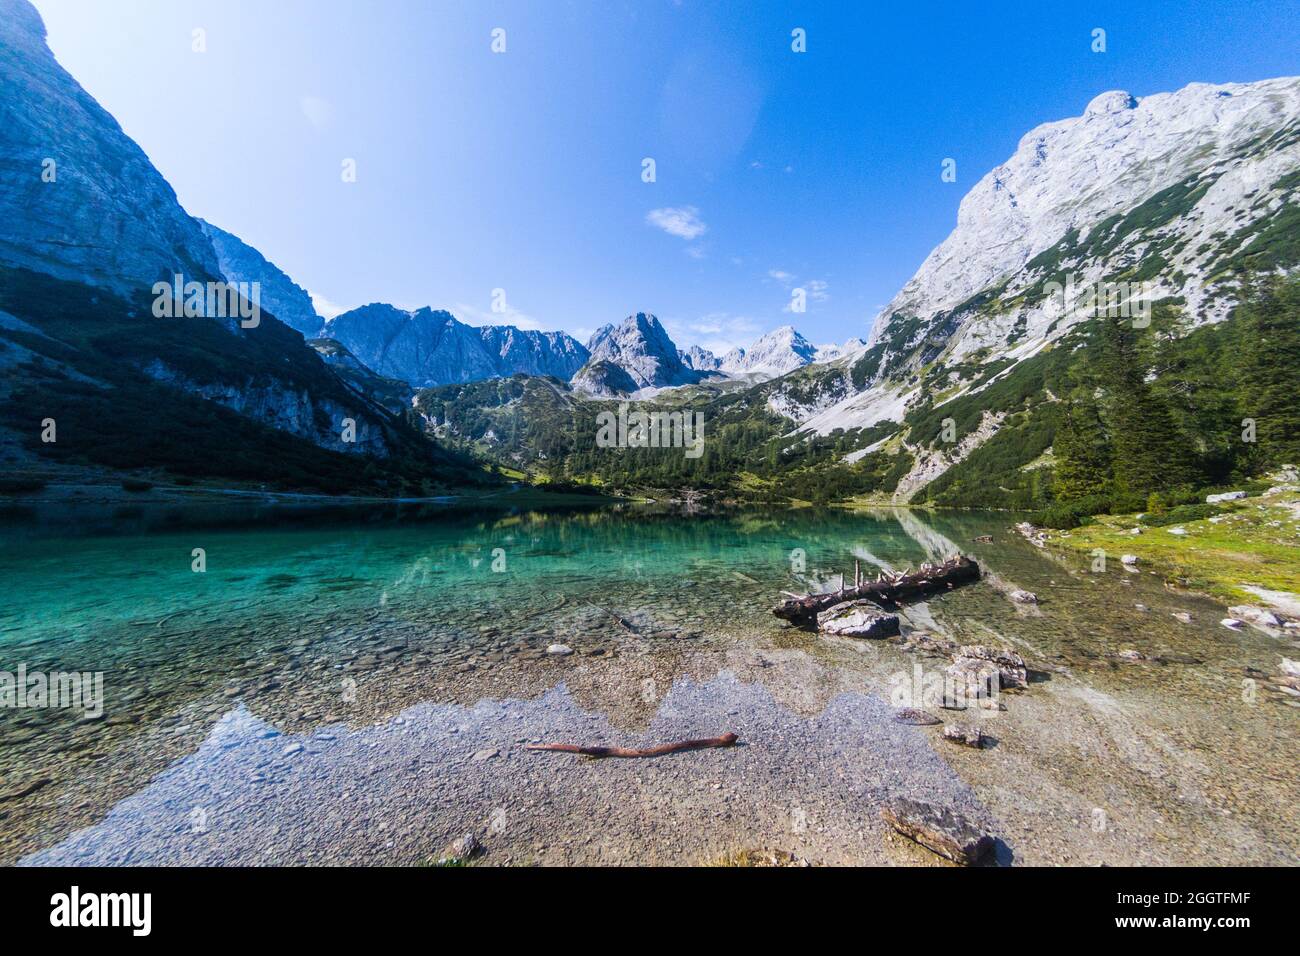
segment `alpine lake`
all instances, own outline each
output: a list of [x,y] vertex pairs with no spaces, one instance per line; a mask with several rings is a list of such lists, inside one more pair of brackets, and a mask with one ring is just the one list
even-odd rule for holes
[[[817,864],[949,864],[888,828],[879,809],[900,795],[955,809],[998,837],[997,864],[1295,864],[1300,857],[1297,703],[1254,680],[1297,652],[1295,639],[1221,626],[1222,605],[1168,588],[1150,572],[1036,547],[1014,531],[1011,514],[753,508],[697,513],[631,502],[533,510],[444,504],[318,505],[244,500],[214,503],[10,508],[0,524],[0,672],[102,674],[101,705],[0,708],[0,864],[429,864],[451,840],[473,832],[484,848],[479,865],[712,863],[761,848]],[[835,637],[791,626],[770,613],[783,594],[831,589],[842,574],[914,567],[961,552],[980,563],[982,580],[900,610],[901,635],[879,641]],[[955,711],[911,701],[944,723],[980,728],[991,745],[979,750],[944,740],[941,727],[897,720],[908,690],[951,664],[950,644],[1013,648],[1030,666],[1028,687],[1000,692],[997,708]],[[643,760],[603,760],[525,750],[529,742],[644,746],[735,732],[740,744]],[[1037,603],[1011,600],[1017,588],[1037,595]]]

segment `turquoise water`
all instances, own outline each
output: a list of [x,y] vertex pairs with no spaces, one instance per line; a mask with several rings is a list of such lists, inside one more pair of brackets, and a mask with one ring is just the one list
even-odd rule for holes
[[[1009,516],[808,510],[682,514],[633,505],[545,511],[475,511],[442,506],[322,508],[234,504],[217,507],[167,506],[12,514],[0,533],[0,669],[103,671],[105,714],[93,721],[74,709],[0,711],[0,860],[48,846],[146,785],[167,763],[191,753],[230,709],[245,706],[287,734],[339,723],[361,728],[422,702],[445,704],[541,695],[563,681],[589,680],[590,705],[618,726],[643,727],[663,689],[684,677],[703,680],[753,664],[754,679],[795,710],[825,707],[839,687],[882,694],[886,675],[912,664],[900,647],[831,640],[788,628],[769,613],[782,592],[822,589],[861,568],[907,567],[962,551],[982,562],[990,579],[908,613],[903,637],[928,634],[967,643],[1007,643],[1059,675],[1034,693],[1035,707],[1078,682],[1069,707],[1098,693],[1184,747],[1210,732],[1238,764],[1205,771],[1215,801],[1238,811],[1295,779],[1283,750],[1296,713],[1268,702],[1247,711],[1235,705],[1243,667],[1275,668],[1278,648],[1262,635],[1220,635],[1210,602],[1171,594],[1143,575],[1089,575],[1079,560],[1048,556],[1010,532]],[[1114,654],[1129,647],[1194,662],[1137,668],[1118,665]],[[797,680],[767,674],[780,654],[809,663]],[[1004,596],[1012,585],[1039,593],[1040,608],[1016,608]],[[1087,762],[1073,745],[1052,759],[1066,767]],[[1191,608],[1198,622],[1189,628],[1170,615]],[[572,648],[571,658],[546,654],[553,643]],[[202,549],[205,570],[194,570],[195,549]]]

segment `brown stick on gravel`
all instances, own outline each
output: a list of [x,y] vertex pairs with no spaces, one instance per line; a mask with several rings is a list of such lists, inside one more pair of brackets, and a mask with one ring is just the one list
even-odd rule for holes
[[584,746],[554,743],[548,744],[528,744],[525,749],[537,751],[548,751],[574,753],[597,758],[615,757],[620,758],[644,758],[655,757],[675,752],[706,748],[727,747],[735,745],[739,738],[735,733],[726,733],[718,737],[689,740],[643,749],[633,749],[618,747]]

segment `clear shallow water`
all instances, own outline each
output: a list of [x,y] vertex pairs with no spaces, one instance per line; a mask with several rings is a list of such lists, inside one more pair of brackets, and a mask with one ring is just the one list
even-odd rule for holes
[[[412,707],[545,699],[559,688],[616,732],[635,734],[660,724],[674,689],[733,675],[787,713],[814,720],[845,693],[887,698],[890,677],[926,659],[894,645],[830,640],[785,627],[768,613],[782,590],[807,590],[861,564],[903,567],[963,550],[981,560],[992,579],[908,612],[904,633],[1012,645],[1047,670],[1041,683],[1010,703],[995,751],[940,754],[1000,816],[1041,799],[1053,825],[1040,836],[1028,821],[1006,820],[1047,862],[1095,851],[1100,862],[1197,860],[1197,833],[1213,827],[1239,858],[1283,863],[1297,852],[1294,819],[1296,711],[1266,697],[1246,706],[1240,698],[1244,667],[1272,670],[1287,646],[1262,634],[1224,632],[1213,604],[1164,591],[1150,576],[1126,574],[1115,560],[1108,575],[1087,574],[1083,562],[1046,556],[1009,532],[1008,516],[774,510],[686,516],[631,506],[543,512],[473,512],[442,507],[292,508],[236,504],[212,508],[151,508],[13,517],[0,534],[0,583],[11,599],[0,608],[0,669],[103,671],[106,705],[102,720],[63,710],[0,710],[0,861],[55,845],[77,827],[102,824],[114,805],[144,791],[168,765],[199,755],[217,728],[245,712],[286,739],[368,732]],[[255,798],[276,774],[192,759],[191,789],[219,783]],[[1129,833],[1073,838],[1068,815],[1089,815],[1089,803],[1130,808]],[[419,751],[452,780],[464,772],[438,725]],[[1004,595],[1012,585],[1039,593],[1041,608],[1017,608]],[[183,859],[185,854],[149,854],[160,837],[144,834],[134,859]],[[1129,647],[1166,661],[1129,664],[1114,655]],[[496,741],[478,721],[464,720],[463,751],[473,736]],[[1151,838],[1145,855],[1117,849],[1139,832]],[[208,862],[246,862],[232,846],[203,857]],[[422,808],[434,837],[455,825]],[[798,775],[846,776],[823,760]],[[725,712],[734,722],[758,715],[739,703]],[[205,550],[206,573],[191,571],[194,548]],[[571,658],[544,654],[553,642],[574,648]],[[1174,610],[1194,613],[1192,626],[1171,618]],[[1007,792],[1008,773],[1029,791]],[[413,832],[405,853],[428,843]],[[751,781],[755,794],[781,781]],[[775,839],[760,827],[749,839]]]

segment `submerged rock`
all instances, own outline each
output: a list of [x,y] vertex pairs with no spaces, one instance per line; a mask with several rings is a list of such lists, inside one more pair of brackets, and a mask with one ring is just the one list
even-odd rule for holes
[[897,615],[887,613],[878,606],[868,601],[859,600],[839,603],[817,614],[818,631],[836,635],[872,639],[883,638],[899,634],[899,620]]
[[467,833],[448,844],[441,852],[436,861],[438,866],[460,865],[471,859],[483,851],[483,847],[474,833]]
[[951,657],[957,651],[957,645],[953,642],[939,638],[924,632],[915,632],[902,641],[903,649],[909,651],[919,651],[928,654]]
[[1047,540],[1047,536],[1045,532],[1028,522],[1021,522],[1015,525],[1015,530],[1037,547],[1042,548],[1046,547]]
[[553,656],[568,656],[574,653],[573,649],[567,645],[563,644],[550,644],[546,650],[546,654]]
[[942,736],[949,741],[977,749],[983,749],[988,745],[989,739],[977,728],[967,728],[954,724],[944,725]]
[[996,649],[981,645],[964,645],[959,648],[953,664],[947,671],[953,677],[966,676],[990,665],[997,670],[1001,688],[1015,687],[1020,688],[1028,686],[1026,661],[1017,653],[1007,648]]
[[1017,589],[1010,592],[1009,597],[1013,602],[1021,604],[1038,604],[1038,597],[1032,592],[1021,589]]
[[955,810],[905,798],[897,798],[881,809],[881,816],[896,831],[941,856],[961,865],[973,865],[992,850],[995,842],[992,836],[981,831]]
[[924,726],[932,726],[941,723],[939,719],[921,710],[913,708],[903,708],[895,712],[894,718],[897,722],[911,725]]

